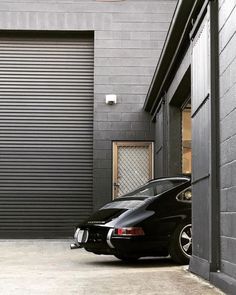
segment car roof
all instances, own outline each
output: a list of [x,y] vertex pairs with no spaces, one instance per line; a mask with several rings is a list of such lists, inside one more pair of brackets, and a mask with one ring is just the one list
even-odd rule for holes
[[191,176],[189,175],[180,175],[178,176],[174,176],[162,177],[156,178],[149,180],[150,183],[153,182],[161,180],[184,180],[189,181],[191,180]]

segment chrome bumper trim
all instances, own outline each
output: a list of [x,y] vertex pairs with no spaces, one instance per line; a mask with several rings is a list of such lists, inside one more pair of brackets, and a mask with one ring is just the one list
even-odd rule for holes
[[115,229],[109,229],[107,236],[107,239],[106,240],[109,247],[113,249],[115,248],[111,241],[111,237],[114,230]]

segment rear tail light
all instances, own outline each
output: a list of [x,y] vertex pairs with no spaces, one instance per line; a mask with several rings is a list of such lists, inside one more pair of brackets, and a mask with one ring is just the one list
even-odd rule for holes
[[127,227],[125,228],[119,228],[115,229],[115,235],[120,236],[144,236],[145,234],[142,228],[140,227]]

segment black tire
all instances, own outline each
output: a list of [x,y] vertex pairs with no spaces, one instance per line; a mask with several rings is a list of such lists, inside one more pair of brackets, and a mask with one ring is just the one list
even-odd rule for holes
[[171,240],[170,247],[170,255],[173,260],[174,261],[179,264],[188,264],[192,253],[192,227],[191,223],[187,222],[180,224],[175,230]]
[[140,257],[136,256],[131,256],[119,254],[115,254],[117,255],[113,255],[120,260],[124,261],[125,262],[131,262],[133,263],[137,261]]

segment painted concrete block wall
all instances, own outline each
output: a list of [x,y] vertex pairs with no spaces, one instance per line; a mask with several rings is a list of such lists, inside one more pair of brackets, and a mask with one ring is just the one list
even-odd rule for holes
[[[122,1],[70,0],[57,0],[53,1],[37,0],[2,0],[0,4],[0,30],[35,30],[94,31],[95,41],[94,103],[94,209],[111,199],[112,185],[112,140],[154,140],[154,129],[150,122],[148,115],[142,109],[144,100],[152,78],[164,41],[176,3],[175,0],[164,1],[158,0],[130,0]],[[109,106],[105,104],[105,94],[116,93],[118,100],[117,105]]]
[[236,195],[236,111],[236,25],[235,21],[236,17],[236,0],[221,0],[219,3],[219,28],[220,70],[220,132],[221,152],[220,156],[221,182],[221,269],[223,272],[236,279]]

